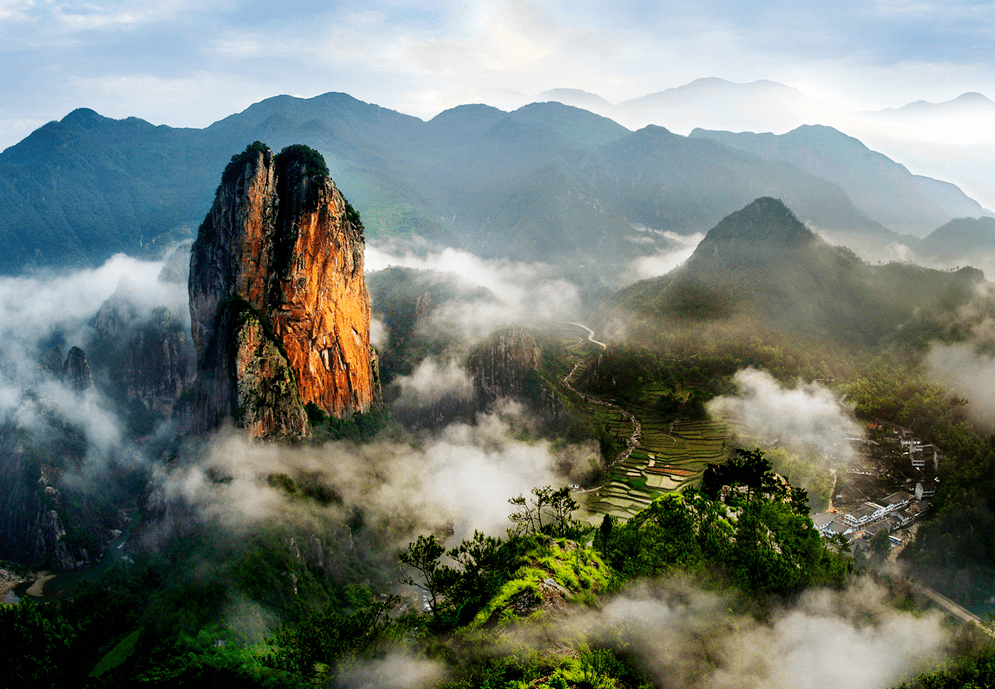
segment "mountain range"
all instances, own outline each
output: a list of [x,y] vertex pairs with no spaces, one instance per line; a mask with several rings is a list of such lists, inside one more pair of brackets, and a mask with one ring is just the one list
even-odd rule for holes
[[[278,95],[202,129],[176,129],[131,118],[115,121],[83,108],[46,125],[0,155],[0,203],[7,211],[0,220],[0,272],[11,273],[32,267],[97,264],[116,252],[159,254],[164,246],[191,235],[210,205],[217,178],[231,156],[258,139],[278,148],[302,142],[323,153],[336,183],[362,215],[370,241],[401,246],[455,246],[489,258],[570,263],[612,282],[632,259],[669,249],[665,232],[688,234],[705,231],[725,216],[760,196],[780,197],[805,221],[822,230],[873,239],[875,246],[902,240],[887,223],[908,229],[919,209],[929,217],[914,227],[920,235],[966,211],[981,216],[980,206],[948,184],[916,176],[830,128],[795,131],[772,151],[714,132],[685,137],[654,125],[633,132],[605,117],[561,103],[534,103],[509,113],[484,105],[464,105],[446,111],[426,122],[336,92],[309,99]],[[819,138],[817,157],[796,154]],[[857,159],[865,161],[846,176],[843,172]]]
[[687,323],[741,319],[761,327],[772,327],[785,333],[858,346],[877,345],[885,338],[904,337],[920,328],[932,328],[934,336],[942,330],[932,322],[942,322],[947,313],[968,302],[985,276],[977,269],[965,268],[955,271],[941,271],[905,263],[867,264],[845,247],[830,245],[804,225],[779,199],[761,198],[725,218],[710,230],[685,263],[664,276],[635,283],[614,295],[614,303],[633,317],[631,322],[648,326],[647,333],[657,332],[663,323]]

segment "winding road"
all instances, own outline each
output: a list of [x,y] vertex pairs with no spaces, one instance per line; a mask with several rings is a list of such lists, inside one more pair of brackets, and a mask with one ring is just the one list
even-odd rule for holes
[[[633,414],[614,403],[579,391],[571,385],[571,380],[581,366],[587,362],[586,358],[581,358],[564,378],[562,382],[565,387],[581,397],[586,402],[608,408],[618,412],[624,416],[633,426],[633,431],[626,443],[626,448],[607,465],[606,469],[610,468],[616,464],[627,459],[638,445],[642,432],[642,424]],[[604,350],[608,349],[606,344],[594,339],[595,331],[584,324],[569,322],[560,322],[565,324],[581,328],[588,332],[587,340],[599,346]]]

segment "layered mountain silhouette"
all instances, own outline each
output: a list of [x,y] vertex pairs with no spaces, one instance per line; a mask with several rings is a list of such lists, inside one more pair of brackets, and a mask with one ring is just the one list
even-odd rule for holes
[[707,138],[770,160],[783,161],[839,185],[860,211],[894,231],[922,237],[940,225],[956,217],[978,217],[987,214],[984,208],[953,185],[911,173],[906,167],[867,147],[857,139],[846,135],[831,127],[816,125],[804,125],[782,135],[726,132],[695,129],[690,133],[690,138]]
[[961,260],[967,257],[991,256],[995,255],[995,218],[983,217],[979,218],[961,218],[953,220],[938,228],[919,243],[918,251],[924,258],[942,263],[948,263]]
[[932,313],[947,310],[970,299],[974,285],[983,280],[982,272],[968,267],[955,272],[934,270],[909,264],[868,265],[847,248],[831,246],[802,224],[783,202],[766,196],[727,217],[710,230],[689,259],[667,275],[635,284],[616,294],[615,305],[634,315],[637,323],[683,322],[745,319],[791,333],[822,337],[850,344],[873,344],[916,321],[927,320]]
[[758,196],[782,197],[804,221],[822,229],[890,236],[886,228],[856,207],[839,185],[781,160],[771,160],[706,139],[682,137],[655,125],[633,132],[602,116],[558,103],[534,103],[510,113],[479,104],[455,107],[426,122],[335,92],[309,99],[280,96],[263,101],[204,129],[175,129],[134,119],[112,120],[89,110],[76,110],[59,122],[49,123],[0,155],[0,203],[7,211],[0,220],[0,272],[11,273],[38,266],[93,265],[118,252],[159,254],[162,246],[191,235],[209,209],[218,177],[231,156],[258,139],[278,148],[302,142],[322,152],[335,179],[363,216],[369,240],[461,247],[483,256],[528,261],[569,262],[613,279],[633,258],[654,253],[665,246],[653,230],[685,233],[702,232]]

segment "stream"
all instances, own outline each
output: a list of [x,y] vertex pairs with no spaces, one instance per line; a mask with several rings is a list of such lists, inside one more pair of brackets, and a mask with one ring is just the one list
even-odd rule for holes
[[102,557],[96,564],[79,569],[41,577],[44,581],[40,595],[35,592],[29,592],[35,581],[24,582],[15,587],[4,602],[16,603],[25,596],[38,599],[55,598],[70,594],[81,584],[98,576],[110,568],[122,562],[131,563],[131,558],[123,548],[138,522],[138,518],[131,518],[118,535],[111,543]]

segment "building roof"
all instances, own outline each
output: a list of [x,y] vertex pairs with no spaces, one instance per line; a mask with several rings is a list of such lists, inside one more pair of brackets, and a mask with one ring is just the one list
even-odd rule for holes
[[891,494],[882,499],[885,504],[890,506],[910,501],[913,497],[912,494],[904,491],[900,491]]

